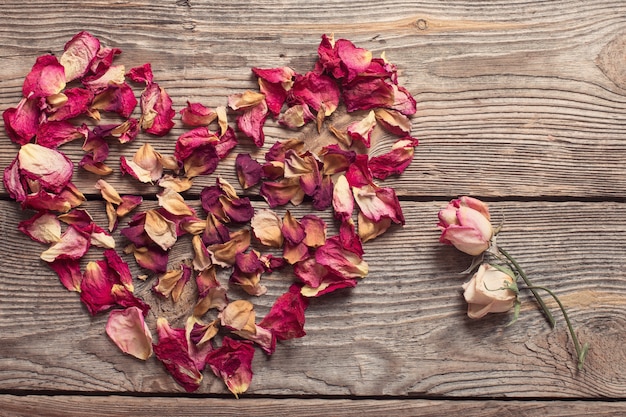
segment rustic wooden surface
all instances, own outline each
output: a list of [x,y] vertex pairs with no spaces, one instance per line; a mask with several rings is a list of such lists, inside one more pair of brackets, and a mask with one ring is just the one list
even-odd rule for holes
[[[400,193],[407,222],[365,246],[370,273],[356,288],[314,300],[307,312],[306,337],[280,344],[271,358],[256,354],[252,386],[242,400],[235,401],[219,381],[208,374],[197,394],[185,395],[154,358],[144,363],[121,354],[104,333],[105,316],[90,318],[74,293],[68,293],[38,257],[43,248],[15,230],[18,222],[29,217],[2,191],[0,231],[0,415],[133,415],[287,415],[457,415],[581,416],[626,414],[626,147],[626,4],[622,1],[350,1],[227,1],[68,1],[50,3],[6,0],[2,6],[0,32],[0,110],[16,105],[20,98],[22,81],[39,54],[60,52],[65,42],[81,30],[88,30],[107,44],[124,50],[120,59],[128,68],[151,61],[156,81],[170,93],[178,110],[189,100],[212,106],[224,105],[227,95],[256,87],[249,68],[289,65],[301,73],[311,68],[322,33],[346,38],[378,55],[383,51],[400,69],[400,81],[418,100],[418,112],[413,119],[413,134],[421,140],[413,163],[402,176],[385,181]],[[584,371],[577,372],[563,319],[557,315],[557,328],[551,330],[530,298],[524,295],[520,321],[504,329],[509,317],[497,314],[476,322],[466,318],[460,286],[470,259],[438,243],[435,214],[450,199],[465,193],[489,200],[495,220],[505,220],[500,243],[516,256],[537,284],[549,286],[561,296],[581,340],[592,344]],[[189,305],[157,301],[146,282],[136,291],[154,304],[150,325],[160,313],[175,322],[185,319]],[[145,141],[171,155],[175,138],[185,130],[179,123],[165,139],[147,138],[112,151],[111,160],[130,155]],[[106,224],[93,185],[97,177],[81,173],[75,182],[92,199],[85,205],[101,224]],[[261,316],[285,287],[285,277],[275,274],[267,279],[268,295],[255,300]],[[244,139],[217,172],[235,185],[234,154],[252,150]],[[115,174],[108,180],[124,193],[155,193]],[[17,149],[2,132],[0,136],[0,168],[12,161]],[[269,143],[295,135],[269,123],[266,130]],[[185,195],[190,201],[216,177],[203,178]],[[370,152],[382,153],[394,138],[380,137]],[[313,142],[326,140],[307,129],[295,134]],[[72,143],[63,149],[75,160],[81,153]],[[175,248],[173,260],[186,258],[188,247]],[[298,216],[310,212],[310,206],[290,207]]]

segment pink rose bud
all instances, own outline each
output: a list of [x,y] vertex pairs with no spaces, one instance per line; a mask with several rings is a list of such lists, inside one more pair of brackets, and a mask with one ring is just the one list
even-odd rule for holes
[[489,248],[491,239],[493,235],[493,228],[490,222],[490,217],[487,205],[478,199],[464,196],[458,199],[452,200],[445,209],[441,210],[438,215],[439,219],[438,227],[442,230],[440,242],[445,244],[452,245],[463,252],[475,256],[480,254]]
[[508,274],[488,264],[482,264],[469,282],[463,284],[464,293],[464,297],[468,304],[468,316],[473,319],[477,319],[482,317],[489,313],[505,312],[513,307],[517,296],[513,290],[507,288],[509,285],[514,283],[514,279]]

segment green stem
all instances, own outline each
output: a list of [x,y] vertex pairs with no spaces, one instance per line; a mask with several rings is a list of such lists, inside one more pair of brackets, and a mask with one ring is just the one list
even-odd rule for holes
[[553,291],[547,288],[539,286],[528,286],[527,288],[531,290],[542,290],[548,293],[557,303],[561,311],[566,322],[567,326],[572,338],[575,348],[577,356],[578,362],[578,369],[581,370],[583,369],[585,357],[589,349],[589,344],[587,343],[581,346],[571,323],[568,315],[563,305],[560,300]]
[[539,294],[533,289],[535,288],[521,267],[513,257],[506,251],[500,247],[498,247],[498,251],[507,258],[508,261],[510,261],[527,286],[531,291],[551,326],[553,329],[555,326],[555,320],[545,303]]

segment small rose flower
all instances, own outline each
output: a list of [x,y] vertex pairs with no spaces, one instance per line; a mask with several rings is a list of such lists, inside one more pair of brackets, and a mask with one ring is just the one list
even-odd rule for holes
[[480,200],[470,197],[464,196],[450,202],[447,207],[439,212],[439,221],[438,226],[442,231],[440,242],[445,244],[452,245],[463,252],[475,256],[480,254],[489,248],[491,239],[494,233],[493,228],[490,222],[490,217],[488,206]]
[[513,290],[508,288],[510,285],[514,284],[514,278],[510,275],[488,264],[482,264],[469,282],[463,284],[464,291],[464,297],[468,304],[468,315],[470,318],[477,319],[482,317],[489,313],[505,312],[509,310],[514,306],[517,295]]

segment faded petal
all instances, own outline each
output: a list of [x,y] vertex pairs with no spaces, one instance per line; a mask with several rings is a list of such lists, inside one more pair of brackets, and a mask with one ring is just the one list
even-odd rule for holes
[[228,388],[236,397],[247,390],[253,377],[253,373],[251,367],[254,354],[254,348],[251,342],[239,341],[224,336],[222,346],[210,352],[207,358],[207,363],[211,368],[215,375],[222,378]]
[[80,292],[83,275],[80,268],[80,260],[64,259],[58,259],[48,263],[48,266],[57,273],[60,281],[67,290],[71,291]]
[[29,74],[25,77],[22,89],[23,97],[32,98],[47,97],[59,93],[65,88],[66,80],[64,67],[60,64],[55,56],[51,55],[43,55],[38,57]]
[[93,61],[96,57],[100,49],[100,42],[96,37],[85,31],[81,31],[65,44],[63,53],[60,59],[60,64],[64,67],[65,77],[68,82],[83,77],[89,70]]
[[282,246],[283,242],[282,225],[282,221],[278,215],[274,211],[266,209],[262,209],[257,211],[251,221],[251,225],[254,235],[262,244],[270,247],[279,248]]
[[47,190],[58,193],[68,184],[72,177],[73,173],[73,164],[65,155],[53,149],[47,148],[36,144],[28,143],[21,147],[18,154],[19,167],[24,175],[31,180],[37,181]]
[[54,243],[45,251],[40,255],[41,259],[47,262],[52,262],[58,259],[78,259],[85,255],[90,246],[90,236],[86,233],[82,231],[74,225],[70,225],[65,232],[61,235],[60,240]]
[[21,221],[18,225],[18,229],[35,241],[42,243],[51,243],[58,242],[61,238],[61,223],[53,213],[42,211],[35,214],[34,216],[27,220]]
[[140,119],[140,126],[147,132],[159,136],[163,136],[169,132],[174,125],[173,119],[176,113],[172,108],[172,101],[168,93],[156,83],[150,83],[142,93],[140,100],[142,115]]
[[168,250],[175,244],[177,237],[176,224],[173,222],[167,219],[155,209],[146,211],[145,230],[149,237],[164,250]]
[[192,392],[198,389],[202,380],[202,375],[198,369],[195,362],[190,355],[185,329],[171,328],[166,318],[159,317],[157,320],[157,325],[158,343],[153,345],[155,355],[164,365],[166,369],[178,384],[182,386],[187,392]]
[[146,360],[153,355],[152,340],[152,335],[145,321],[142,311],[137,307],[129,307],[123,310],[114,310],[110,312],[106,327],[106,333],[123,352],[143,360]]
[[304,330],[305,318],[305,311],[308,306],[308,300],[300,294],[300,286],[293,284],[286,293],[277,298],[268,314],[262,319],[258,326],[269,330],[275,335],[278,340],[286,340],[303,337],[307,334]]
[[241,153],[236,156],[235,166],[239,182],[244,190],[249,188],[259,183],[262,175],[262,167],[260,163],[255,160],[248,154]]

